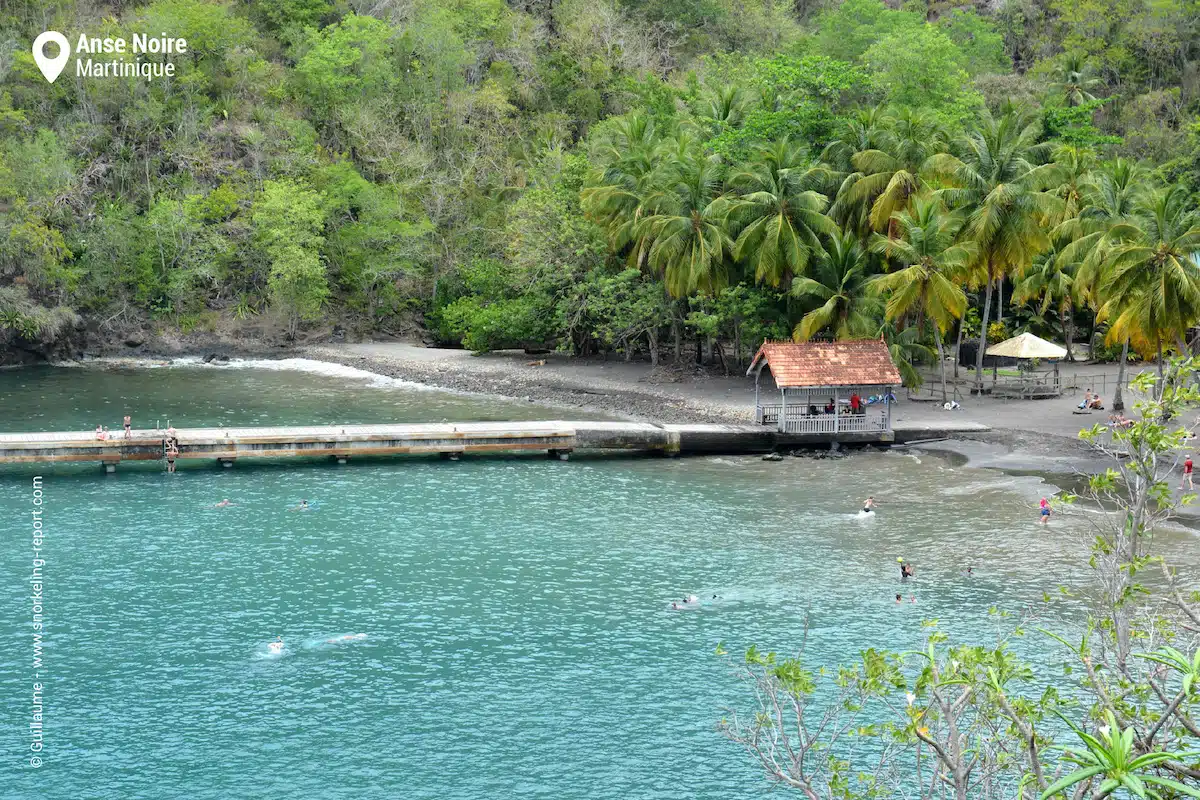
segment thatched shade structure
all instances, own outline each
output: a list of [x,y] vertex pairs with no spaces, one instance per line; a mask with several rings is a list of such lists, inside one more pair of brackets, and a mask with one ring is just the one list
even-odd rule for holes
[[1067,351],[1058,345],[1026,332],[989,347],[985,351],[986,355],[1022,359],[1060,359],[1066,357]]

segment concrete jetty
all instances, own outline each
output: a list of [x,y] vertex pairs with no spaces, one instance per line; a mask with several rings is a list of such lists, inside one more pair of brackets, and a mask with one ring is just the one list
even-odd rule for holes
[[[470,453],[541,451],[565,460],[575,450],[650,452],[666,455],[767,453],[779,448],[844,444],[888,444],[989,430],[973,422],[895,429],[892,433],[782,434],[772,427],[752,424],[701,424],[679,425],[629,422],[579,421],[548,421],[544,422],[477,422],[426,424],[305,426],[245,428],[180,428],[173,433],[177,460],[209,459],[228,467],[243,458],[331,458],[343,463],[351,457],[435,454],[452,459]],[[168,446],[167,431],[135,430],[127,440],[121,431],[101,441],[93,432],[0,433],[0,464],[75,462],[98,462],[110,473],[120,462],[164,460]]]

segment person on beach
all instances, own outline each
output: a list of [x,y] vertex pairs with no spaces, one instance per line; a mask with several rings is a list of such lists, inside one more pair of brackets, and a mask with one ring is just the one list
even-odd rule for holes
[[869,496],[865,501],[862,509],[864,513],[872,513],[874,510],[874,503],[873,496]]
[[1193,461],[1191,455],[1189,453],[1184,462],[1184,467],[1183,478],[1181,481],[1180,488],[1182,489],[1186,481],[1188,490],[1194,490],[1193,479]]
[[131,438],[131,415],[125,415],[123,419],[124,435],[125,440]]
[[1051,513],[1050,506],[1047,499],[1044,496],[1040,501],[1040,520],[1042,524],[1047,524]]
[[1081,410],[1085,410],[1090,407],[1091,399],[1091,395],[1090,391],[1086,391],[1083,400],[1078,404],[1077,408]]

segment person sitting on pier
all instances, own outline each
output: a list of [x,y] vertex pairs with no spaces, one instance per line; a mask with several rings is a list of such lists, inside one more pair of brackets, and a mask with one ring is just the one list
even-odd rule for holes
[[828,402],[825,408],[825,413],[830,414],[835,412],[835,404],[833,398],[831,397]]
[[97,425],[95,432],[95,438],[102,441],[106,439],[106,435],[102,425]]
[[1104,406],[1099,394],[1094,394],[1090,402],[1087,407],[1090,410],[1104,410]]

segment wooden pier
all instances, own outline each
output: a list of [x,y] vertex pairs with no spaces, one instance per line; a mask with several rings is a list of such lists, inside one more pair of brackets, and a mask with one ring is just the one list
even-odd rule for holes
[[[542,451],[564,460],[575,450],[658,452],[665,455],[767,453],[779,447],[825,445],[835,442],[847,444],[883,444],[905,440],[904,432],[844,433],[838,436],[782,434],[767,426],[714,424],[674,425],[629,422],[550,421],[244,428],[182,428],[173,432],[178,461],[208,459],[230,468],[237,460],[247,458],[330,458],[342,463],[353,457],[434,454],[453,459],[468,453]],[[127,440],[120,431],[101,441],[93,432],[0,433],[0,464],[96,462],[112,473],[120,462],[165,460],[169,442],[166,430],[135,430]],[[986,426],[925,429],[907,438],[929,438],[961,430],[986,430]]]

